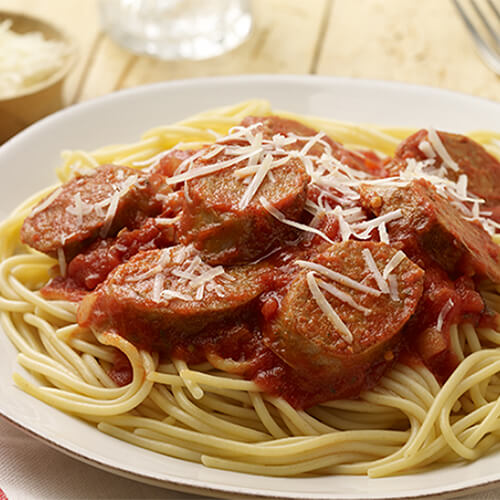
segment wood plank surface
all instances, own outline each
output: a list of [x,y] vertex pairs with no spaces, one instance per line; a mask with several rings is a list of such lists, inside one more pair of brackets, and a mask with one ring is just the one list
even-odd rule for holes
[[100,45],[91,70],[84,85],[81,100],[91,98],[119,88],[127,88],[142,84],[183,78],[250,73],[288,73],[301,74],[308,73],[315,54],[318,38],[321,32],[320,28],[329,0],[310,0],[306,2],[294,0],[255,0],[253,4],[255,24],[251,37],[244,44],[232,51],[219,57],[204,61],[178,61],[166,62],[151,57],[126,55],[106,35]]
[[483,65],[475,51],[472,41],[448,0],[307,0],[257,0],[253,2],[255,25],[251,38],[240,47],[225,55],[205,61],[184,61],[168,62],[133,54],[115,43],[100,29],[97,0],[0,0],[0,8],[24,12],[50,20],[72,34],[78,46],[78,60],[66,83],[65,102],[69,104],[99,96],[117,90],[147,83],[191,77],[254,73],[285,74],[319,74],[402,81],[441,87],[500,100],[500,78]]
[[317,69],[319,74],[402,81],[445,88],[494,99],[500,101],[500,77],[486,67],[476,53],[471,39],[450,0],[334,0],[328,24],[328,28]]

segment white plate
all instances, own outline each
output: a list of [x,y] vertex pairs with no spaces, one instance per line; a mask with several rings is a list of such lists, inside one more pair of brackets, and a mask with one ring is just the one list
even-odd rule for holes
[[[60,150],[71,148],[92,149],[105,144],[137,140],[142,132],[151,127],[176,121],[200,111],[254,97],[269,99],[275,108],[349,121],[420,127],[431,125],[452,131],[464,131],[480,128],[500,130],[500,104],[477,98],[430,88],[383,82],[318,77],[245,76],[237,77],[191,80],[144,87],[118,93],[70,108],[49,117],[26,130],[0,148],[0,165],[2,176],[0,188],[0,219],[31,193],[56,181],[54,169],[59,163]],[[0,413],[22,428],[74,457],[104,469],[142,481],[174,489],[188,490],[211,495],[251,495],[280,498],[349,499],[416,498],[462,492],[466,489],[484,487],[500,480],[500,455],[494,454],[470,464],[446,467],[420,474],[377,479],[362,477],[325,477],[305,479],[259,477],[210,469],[203,466],[167,457],[138,448],[105,435],[88,425],[38,401],[15,388],[12,382],[12,373],[17,370],[15,350],[4,335],[0,335]]]

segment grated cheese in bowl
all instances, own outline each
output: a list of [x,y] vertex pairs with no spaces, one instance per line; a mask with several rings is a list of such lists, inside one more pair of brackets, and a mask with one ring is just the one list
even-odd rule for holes
[[13,23],[11,19],[7,19],[0,23],[0,98],[6,97],[27,91],[47,79],[62,68],[69,56],[69,48],[64,42],[45,39],[42,33],[36,31],[22,34],[14,32],[11,28]]

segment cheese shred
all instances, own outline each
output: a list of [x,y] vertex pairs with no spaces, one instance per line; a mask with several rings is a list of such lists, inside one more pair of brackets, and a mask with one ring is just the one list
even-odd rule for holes
[[332,307],[321,291],[315,277],[315,273],[312,271],[307,273],[306,277],[309,289],[318,306],[327,317],[344,341],[349,344],[352,344],[353,340],[353,336],[351,332]]

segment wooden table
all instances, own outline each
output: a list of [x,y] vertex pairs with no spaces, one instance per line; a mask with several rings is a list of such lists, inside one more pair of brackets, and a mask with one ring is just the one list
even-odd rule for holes
[[0,7],[29,13],[49,19],[72,33],[79,46],[79,60],[68,81],[65,91],[65,102],[71,104],[121,89],[152,82],[194,77],[250,73],[313,74],[394,80],[441,87],[473,94],[500,101],[500,78],[484,66],[476,54],[471,40],[449,1],[443,0],[254,0],[255,30],[247,42],[229,54],[204,62],[162,62],[146,56],[134,55],[114,43],[100,28],[96,0],[0,0]]

